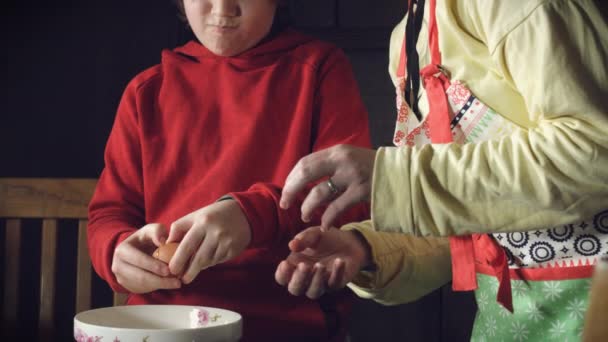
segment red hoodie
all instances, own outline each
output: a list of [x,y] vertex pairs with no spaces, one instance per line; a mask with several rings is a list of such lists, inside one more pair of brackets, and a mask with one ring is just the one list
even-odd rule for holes
[[[276,266],[288,254],[287,241],[307,226],[301,221],[298,204],[287,211],[279,209],[280,188],[289,172],[301,157],[336,144],[349,144],[370,147],[367,116],[347,57],[334,46],[288,30],[235,57],[217,57],[199,43],[191,42],[172,51],[163,51],[161,63],[137,75],[126,87],[105,152],[105,165],[89,209],[88,245],[95,270],[116,291],[126,292],[117,282],[111,270],[113,252],[118,243],[147,223],[164,223],[168,228],[173,221],[230,193],[238,200],[252,228],[252,243],[244,253],[234,260],[202,271],[194,281],[178,290],[161,290],[142,295],[130,294],[128,304],[181,304],[219,307],[239,312],[244,318],[244,340],[325,340],[336,325],[342,330],[349,296],[347,292],[326,296],[320,302],[292,296],[273,279]],[[359,208],[346,215],[341,222],[367,219],[368,212]],[[326,320],[334,327],[329,329]]]

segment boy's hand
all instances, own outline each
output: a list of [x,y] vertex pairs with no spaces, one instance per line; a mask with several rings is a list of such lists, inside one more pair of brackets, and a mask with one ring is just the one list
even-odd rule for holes
[[248,221],[237,202],[233,200],[224,200],[212,204],[189,214],[174,222],[171,227],[168,242],[180,242],[179,246],[169,264],[169,268],[172,274],[181,276],[182,281],[186,284],[191,283],[201,270],[229,260],[241,254],[251,242],[251,233]]
[[115,274],[118,283],[126,289],[133,293],[145,293],[160,289],[174,289],[182,287],[179,279],[172,277],[166,264],[156,259],[151,256],[153,250],[162,244],[166,236],[166,229],[160,224],[148,224],[130,236],[117,246],[114,252],[111,271]]
[[277,268],[275,278],[280,285],[286,286],[291,294],[298,296],[304,294],[311,299],[317,299],[328,290],[334,290],[342,288],[355,277],[360,270],[371,262],[369,247],[363,237],[357,231],[345,231],[334,229],[324,232],[318,227],[311,227],[299,234],[288,244],[291,252],[287,259],[281,262]]

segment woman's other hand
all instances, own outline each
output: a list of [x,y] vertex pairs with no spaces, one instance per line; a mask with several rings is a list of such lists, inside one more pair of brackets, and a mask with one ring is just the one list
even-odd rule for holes
[[325,232],[321,231],[320,227],[311,227],[299,234],[288,244],[291,252],[287,259],[280,263],[275,273],[275,279],[281,285],[286,287],[290,293],[297,296],[304,295],[311,299],[317,299],[328,291],[335,290],[345,287],[348,282],[352,281],[358,272],[371,262],[371,258],[368,244],[357,231],[344,231],[335,229]]

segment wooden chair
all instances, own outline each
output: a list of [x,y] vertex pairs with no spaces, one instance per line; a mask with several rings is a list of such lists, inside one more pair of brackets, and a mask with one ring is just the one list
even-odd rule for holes
[[[57,272],[56,257],[57,253],[58,219],[74,219],[78,221],[76,276],[75,311],[77,313],[91,308],[91,290],[92,270],[87,247],[86,233],[87,221],[87,207],[94,191],[96,179],[45,179],[23,178],[0,178],[0,218],[5,219],[4,283],[3,306],[2,310],[4,330],[16,326],[20,286],[19,281],[21,248],[24,237],[22,226],[23,219],[33,218],[42,220],[41,240],[39,314],[38,330],[41,337],[46,335],[45,339],[52,340],[53,332],[56,288]],[[123,304],[126,296],[114,293],[113,301],[115,306]]]

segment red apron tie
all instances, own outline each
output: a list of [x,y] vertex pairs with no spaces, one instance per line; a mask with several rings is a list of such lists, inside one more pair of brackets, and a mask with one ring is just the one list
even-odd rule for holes
[[471,235],[465,236],[449,237],[452,268],[452,289],[455,291],[472,291],[478,288],[475,265],[475,247]]
[[429,102],[430,110],[427,119],[431,141],[434,144],[438,144],[449,143],[453,141],[452,132],[451,133],[449,110],[446,92],[449,85],[449,81],[446,76],[439,68],[437,64],[430,64],[423,68],[420,73],[423,79],[425,88]]
[[476,253],[479,252],[479,257],[492,268],[499,283],[497,298],[497,302],[504,306],[508,310],[513,313],[512,293],[509,268],[508,267],[508,261],[504,249],[496,241],[496,240],[487,234],[475,234],[473,237]]

